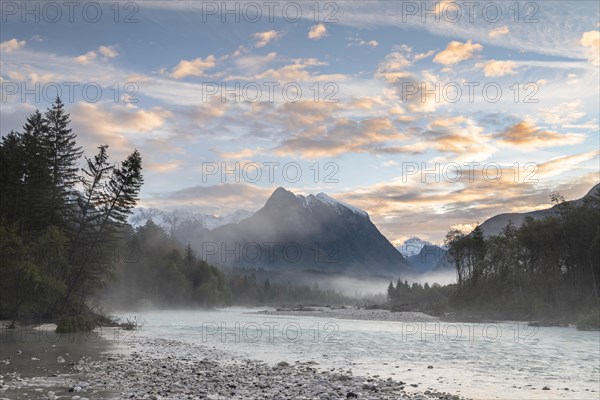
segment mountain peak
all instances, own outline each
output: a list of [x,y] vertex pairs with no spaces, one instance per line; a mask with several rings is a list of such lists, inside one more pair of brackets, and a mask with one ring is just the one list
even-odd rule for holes
[[368,213],[361,209],[346,203],[337,200],[333,198],[322,192],[319,192],[315,197],[322,202],[331,205],[344,207],[355,213],[368,218]]
[[[192,243],[197,247],[206,242],[225,243],[224,249],[236,248],[234,244],[258,243],[260,249],[259,254],[270,255],[254,260],[249,260],[242,257],[234,258],[218,254],[212,254],[206,257],[206,261],[234,268],[243,267],[283,271],[306,271],[317,270],[332,273],[353,273],[396,277],[412,268],[409,264],[369,219],[367,213],[353,206],[340,202],[325,194],[295,194],[281,186],[274,190],[264,206],[252,216],[235,225],[224,225],[213,231],[207,231]],[[291,262],[287,254],[279,251],[291,243],[298,249],[298,258]],[[266,244],[274,244],[280,246],[273,252]]]
[[432,245],[432,243],[423,240],[415,236],[413,236],[408,239],[400,246],[397,247],[397,249],[402,255],[406,257],[410,257],[419,254],[423,247],[427,245]]
[[265,207],[269,206],[278,205],[282,205],[284,206],[296,200],[296,196],[291,192],[280,186],[274,191],[266,202]]
[[283,206],[292,204],[296,204],[309,209],[318,204],[332,206],[339,212],[340,209],[347,209],[355,213],[364,217],[368,217],[368,213],[361,209],[346,203],[337,200],[322,192],[318,193],[316,196],[311,194],[307,196],[300,195],[296,195],[292,192],[282,187],[278,187],[272,194],[268,200],[265,206]]

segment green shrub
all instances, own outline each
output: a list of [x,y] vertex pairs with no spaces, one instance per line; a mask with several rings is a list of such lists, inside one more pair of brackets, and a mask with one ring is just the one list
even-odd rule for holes
[[56,329],[56,333],[66,333],[79,332],[90,331],[95,328],[93,321],[88,318],[81,316],[77,316],[65,318],[60,321],[59,322]]
[[578,317],[576,322],[576,326],[578,330],[600,330],[600,312],[598,310],[587,313],[581,313]]

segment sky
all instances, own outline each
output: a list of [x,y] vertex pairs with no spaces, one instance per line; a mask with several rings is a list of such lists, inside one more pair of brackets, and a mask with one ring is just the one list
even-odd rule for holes
[[145,182],[139,206],[167,209],[184,209],[224,216],[238,209],[257,211],[278,185],[303,195],[321,192],[366,210],[383,234],[396,246],[412,235],[440,244],[449,228],[468,231],[491,216],[505,212],[522,212],[549,207],[551,193],[559,192],[569,199],[581,197],[599,181],[600,14],[598,1],[477,2],[421,1],[260,2],[145,1],[129,2],[1,2],[0,29],[1,135],[20,130],[27,116],[37,109],[45,110],[58,93],[71,114],[72,126],[89,158],[100,144],[108,144],[111,160],[116,163],[137,147],[143,156]]

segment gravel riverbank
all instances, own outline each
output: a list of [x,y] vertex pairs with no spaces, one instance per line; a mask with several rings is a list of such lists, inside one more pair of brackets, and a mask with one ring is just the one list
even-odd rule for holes
[[367,309],[356,307],[335,308],[331,307],[307,307],[305,308],[289,308],[269,309],[256,312],[257,314],[270,315],[305,316],[328,318],[359,320],[389,321],[404,322],[439,322],[439,318],[419,312],[392,312],[388,310],[378,309]]
[[110,398],[157,399],[414,399],[459,399],[458,396],[436,391],[432,388],[417,388],[413,385],[397,380],[354,376],[350,370],[335,368],[322,372],[314,362],[301,363],[293,360],[284,360],[272,366],[255,360],[239,359],[219,349],[172,340],[138,337],[131,337],[120,341],[111,351],[96,359],[81,358],[73,367],[72,373],[67,374],[33,378],[20,378],[16,372],[0,378],[3,382],[0,398],[23,398],[70,399],[77,400]]

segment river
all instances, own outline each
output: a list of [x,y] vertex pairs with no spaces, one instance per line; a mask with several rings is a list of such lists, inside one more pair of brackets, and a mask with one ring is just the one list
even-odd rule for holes
[[[326,369],[344,367],[356,375],[388,377],[415,385],[422,391],[432,388],[479,399],[598,399],[600,380],[600,332],[582,332],[570,327],[547,327],[535,328],[519,323],[478,324],[430,322],[402,322],[336,319],[307,316],[263,315],[255,313],[260,309],[229,308],[215,311],[163,311],[147,312],[137,315],[144,327],[135,335],[173,339],[205,345],[228,351],[242,357],[260,360],[274,364],[281,361],[315,361],[318,368]],[[120,314],[124,318],[133,314]]]

